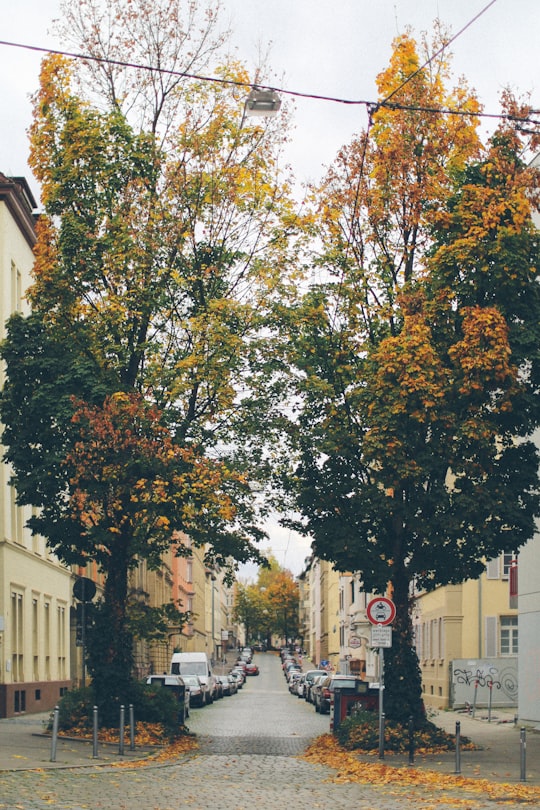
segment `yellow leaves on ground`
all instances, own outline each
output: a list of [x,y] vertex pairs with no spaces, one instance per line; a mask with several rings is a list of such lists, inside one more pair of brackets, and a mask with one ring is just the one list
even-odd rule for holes
[[[114,763],[114,767],[141,767],[147,764],[169,761],[176,759],[182,755],[197,749],[198,745],[194,736],[185,734],[169,744],[161,723],[136,722],[134,739],[136,748],[155,746],[157,751],[151,757],[147,757],[140,760],[130,760]],[[94,732],[86,725],[80,724],[62,732],[62,736],[74,737],[85,740],[91,740]],[[102,728],[98,732],[98,740],[100,743],[119,744],[119,730]],[[125,727],[124,742],[127,747],[130,742],[130,727],[128,723]]]
[[357,754],[348,751],[340,746],[333,735],[327,734],[316,739],[301,757],[307,761],[336,769],[336,774],[331,780],[335,782],[351,782],[399,788],[419,787],[441,793],[441,802],[471,808],[471,800],[464,798],[449,798],[449,792],[458,790],[462,797],[466,793],[480,793],[496,801],[517,801],[521,803],[529,803],[534,806],[540,806],[540,788],[533,786],[491,782],[485,779],[475,779],[428,770],[409,767],[394,767],[375,761],[362,761]]

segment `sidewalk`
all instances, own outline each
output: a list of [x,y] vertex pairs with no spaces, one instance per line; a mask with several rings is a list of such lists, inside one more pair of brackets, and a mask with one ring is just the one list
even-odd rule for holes
[[133,761],[148,757],[156,752],[155,747],[143,746],[131,751],[126,743],[123,756],[118,753],[118,744],[98,743],[97,758],[93,757],[93,741],[58,738],[55,761],[51,762],[52,748],[52,737],[44,734],[50,716],[49,712],[37,714],[27,715],[15,718],[0,719],[0,771],[85,767]]
[[[98,757],[94,759],[92,741],[59,738],[56,753],[56,762],[51,762],[51,736],[44,736],[44,729],[49,717],[49,712],[8,719],[0,719],[0,771],[59,768],[92,767],[139,760],[151,756],[156,750],[150,746],[138,748],[131,752],[127,744],[123,755],[118,754],[118,744],[98,744]],[[461,736],[470,738],[479,748],[472,751],[461,750],[460,766],[461,776],[486,779],[490,781],[516,783],[521,782],[522,752],[520,723],[514,724],[514,714],[509,711],[493,711],[490,723],[486,711],[477,710],[475,717],[451,711],[435,713],[430,719],[448,732],[456,733],[456,721],[460,723]],[[528,727],[526,731],[525,762],[525,776],[527,784],[540,785],[540,730]],[[432,755],[415,754],[413,767],[451,774],[456,772],[456,752],[447,752],[442,754]],[[397,767],[409,767],[408,756],[388,754],[384,758],[385,765]],[[372,756],[367,761],[374,761]]]
[[[477,709],[474,717],[465,713],[450,711],[439,711],[428,718],[441,728],[452,734],[456,734],[456,723],[460,722],[460,735],[469,739],[479,747],[475,750],[461,750],[459,763],[461,776],[471,778],[480,778],[495,782],[506,782],[514,784],[521,781],[522,765],[522,752],[525,754],[524,762],[525,782],[532,785],[540,785],[540,728],[525,727],[525,747],[521,742],[521,731],[524,726],[514,722],[514,712],[510,710],[492,710],[490,722],[487,710]],[[413,767],[451,774],[456,773],[456,751],[432,755],[415,754]],[[384,760],[388,766],[408,767],[408,756],[387,754]]]

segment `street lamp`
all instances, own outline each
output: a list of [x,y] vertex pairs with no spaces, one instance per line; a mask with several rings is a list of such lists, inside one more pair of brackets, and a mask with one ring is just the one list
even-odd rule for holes
[[245,102],[244,113],[245,117],[271,117],[276,116],[280,109],[281,105],[281,100],[277,92],[273,90],[253,87],[250,92]]

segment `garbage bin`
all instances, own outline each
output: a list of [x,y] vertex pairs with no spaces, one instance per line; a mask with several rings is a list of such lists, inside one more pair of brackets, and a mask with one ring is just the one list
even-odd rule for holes
[[334,732],[338,729],[342,721],[349,716],[355,707],[371,711],[376,711],[378,707],[379,696],[379,692],[378,688],[370,686],[369,682],[352,677],[335,682],[333,686],[333,696],[331,712],[331,719],[330,730]]

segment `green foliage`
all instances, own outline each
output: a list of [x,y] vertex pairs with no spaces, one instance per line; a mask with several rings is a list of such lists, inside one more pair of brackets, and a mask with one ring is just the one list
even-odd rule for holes
[[[504,551],[517,550],[534,535],[540,504],[538,452],[530,437],[540,423],[540,333],[539,236],[531,215],[538,202],[539,172],[523,159],[527,136],[515,121],[527,114],[506,96],[503,103],[516,119],[506,118],[484,147],[478,142],[475,96],[464,86],[447,91],[448,64],[444,55],[435,71],[409,71],[421,62],[417,44],[407,35],[397,38],[389,67],[378,77],[382,97],[399,87],[400,106],[377,108],[371,129],[342,149],[317,192],[315,217],[321,246],[322,281],[289,307],[284,356],[295,372],[291,397],[297,404],[289,424],[289,445],[281,479],[299,516],[296,527],[313,538],[314,555],[333,563],[336,570],[359,572],[365,592],[390,595],[398,609],[387,673],[388,714],[399,720],[405,712],[421,716],[421,684],[411,625],[413,593],[480,576],[488,561]],[[459,120],[413,110],[420,98],[439,109],[452,97],[464,114]]]
[[[171,691],[133,681],[125,697],[127,702],[115,706],[115,711],[111,712],[108,707],[103,708],[92,687],[68,691],[58,703],[59,713],[59,731],[92,732],[94,707],[98,708],[98,722],[100,728],[118,728],[120,720],[120,705],[124,705],[126,726],[129,722],[128,706],[133,705],[135,723],[161,724],[168,739],[174,739],[183,731],[178,721],[178,703]],[[49,730],[52,730],[52,715],[49,724]]]
[[[99,58],[86,64],[51,54],[43,60],[31,131],[31,160],[45,210],[37,225],[34,282],[27,295],[34,314],[12,317],[2,352],[7,377],[0,403],[3,441],[20,503],[37,507],[29,524],[66,565],[95,563],[105,579],[104,602],[88,640],[88,664],[105,716],[113,716],[129,685],[133,636],[155,636],[169,619],[179,623],[168,607],[128,605],[128,580],[137,565],[156,569],[181,532],[231,576],[239,562],[262,560],[256,544],[264,537],[249,480],[260,478],[259,454],[250,452],[259,440],[253,414],[264,409],[259,381],[265,370],[260,349],[274,296],[283,285],[283,266],[291,234],[297,230],[287,179],[278,167],[283,125],[244,123],[235,84],[248,82],[247,70],[233,61],[219,69],[233,80],[231,86],[161,78],[155,85],[129,69],[104,78]],[[75,49],[107,56],[113,41],[117,57],[131,55],[134,47],[155,54],[164,70],[186,61],[191,72],[222,45],[214,12],[200,15],[195,2],[181,25],[178,8],[163,0],[137,7],[113,0],[106,39],[96,39],[91,17],[66,3],[64,26],[70,37],[79,38]]]
[[179,722],[179,711],[178,702],[171,690],[161,687],[155,687],[137,682],[132,682],[129,694],[130,702],[134,708],[136,722],[158,723],[162,725],[167,736],[172,740],[181,733],[183,728]]
[[[75,728],[92,728],[93,720],[93,708],[95,704],[93,691],[89,686],[84,689],[79,689],[69,690],[60,700],[58,704],[59,712],[59,730],[63,731]],[[49,730],[52,729],[52,715],[49,724]]]

